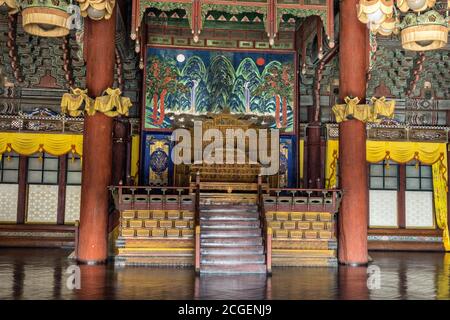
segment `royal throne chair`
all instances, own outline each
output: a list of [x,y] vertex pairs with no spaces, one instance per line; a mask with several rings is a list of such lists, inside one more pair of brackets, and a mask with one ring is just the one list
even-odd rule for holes
[[[200,190],[205,191],[224,191],[228,193],[235,192],[254,192],[258,190],[258,180],[262,185],[263,189],[268,188],[272,184],[273,178],[258,178],[261,171],[261,164],[257,161],[253,163],[249,163],[249,143],[247,135],[245,138],[244,148],[240,148],[235,137],[233,148],[227,147],[226,134],[227,129],[240,130],[245,133],[249,129],[254,129],[256,133],[263,127],[256,121],[242,119],[242,116],[229,113],[227,109],[225,112],[214,115],[210,115],[202,120],[202,130],[204,134],[209,129],[216,129],[220,131],[222,135],[222,140],[216,143],[222,147],[215,151],[223,154],[223,163],[217,164],[209,164],[204,161],[200,163],[194,163],[194,155],[199,153],[204,154],[205,147],[209,145],[211,141],[202,141],[201,148],[195,148],[195,144],[192,144],[192,164],[188,165],[183,164],[175,166],[175,183],[178,185],[187,185],[193,190],[199,184]],[[244,155],[245,163],[238,163],[235,161],[232,163],[226,163],[226,153],[234,154],[234,160],[238,159],[237,154]],[[194,136],[193,128],[187,128]],[[267,138],[270,142],[270,131]],[[193,123],[193,121],[185,121],[189,123]],[[212,157],[217,156],[213,152]]]

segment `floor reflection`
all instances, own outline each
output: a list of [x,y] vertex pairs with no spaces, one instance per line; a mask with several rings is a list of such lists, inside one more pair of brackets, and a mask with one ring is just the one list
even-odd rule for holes
[[66,269],[73,264],[66,258],[71,252],[66,250],[38,249],[0,249],[0,299],[201,299],[231,299],[235,300],[258,299],[450,299],[450,254],[432,253],[390,253],[372,252],[373,263],[369,266],[379,271],[378,281],[371,281],[370,290],[368,286],[368,271],[366,267],[312,268],[274,268],[272,277],[256,275],[228,276],[214,276],[210,275],[197,277],[191,268],[147,268],[143,267],[115,268],[113,264],[102,266],[94,266],[80,265],[81,286],[78,290],[70,289],[67,284],[71,275]]

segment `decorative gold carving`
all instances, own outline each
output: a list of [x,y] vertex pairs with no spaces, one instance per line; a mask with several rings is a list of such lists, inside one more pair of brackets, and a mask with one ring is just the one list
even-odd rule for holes
[[356,119],[365,122],[377,123],[381,122],[381,120],[386,118],[393,119],[394,115],[395,105],[395,101],[386,101],[385,97],[379,98],[380,99],[374,98],[371,99],[372,105],[363,104],[359,104],[360,100],[356,97],[354,98],[346,97],[344,100],[346,104],[336,105],[332,108],[336,118],[337,123],[352,119]]
[[416,128],[418,129],[411,129],[409,133],[409,139],[413,141],[413,140],[420,141],[436,141],[447,142],[447,137],[448,135],[446,130],[436,130],[424,129],[420,129]]
[[109,20],[112,15],[116,0],[78,0],[83,18],[88,16],[94,20],[99,20],[103,19]]
[[407,134],[406,130],[378,128],[374,128],[369,130],[368,131],[368,139],[377,140],[403,140],[407,138]]
[[[419,127],[405,126],[367,125],[367,139],[370,140],[393,141],[409,141],[413,142],[417,141],[432,142],[448,142],[448,128],[442,127]],[[339,138],[339,129],[337,125],[327,125],[327,136],[329,140],[334,140]]]

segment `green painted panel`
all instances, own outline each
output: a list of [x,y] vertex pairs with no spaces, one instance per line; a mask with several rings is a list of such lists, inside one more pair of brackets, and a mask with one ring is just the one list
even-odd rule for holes
[[253,48],[253,42],[249,41],[239,41],[239,47],[242,48]]
[[233,48],[237,47],[237,42],[232,40],[207,40],[207,46],[210,47],[218,47],[229,48]]
[[198,40],[198,42],[196,43],[192,40],[194,39],[190,39],[189,42],[190,45],[196,47],[204,47],[205,45],[205,41],[202,39]]
[[260,49],[269,49],[270,47],[269,43],[267,42],[256,42],[255,44],[255,48]]
[[325,6],[327,5],[327,1],[325,0],[306,0],[304,1],[305,5],[321,5]]
[[189,40],[184,38],[175,38],[174,41],[174,45],[187,45],[189,44]]
[[171,43],[171,39],[170,37],[166,37],[150,36],[149,39],[149,43],[156,44],[161,44],[170,45]]
[[274,49],[293,49],[293,43],[275,43],[273,46]]

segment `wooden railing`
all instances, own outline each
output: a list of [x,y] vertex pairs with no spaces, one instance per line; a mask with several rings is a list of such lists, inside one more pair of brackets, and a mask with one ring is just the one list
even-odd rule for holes
[[143,186],[126,186],[120,185],[110,187],[116,208],[121,211],[128,210],[174,209],[178,209],[178,210],[190,208],[196,212],[198,212],[198,202],[195,195],[191,194],[188,187],[165,187]]
[[201,173],[197,172],[196,177],[195,200],[195,255],[195,271],[198,275],[200,272],[200,265],[201,257],[200,240],[201,235],[200,222],[200,208],[199,210],[200,202],[200,174]]
[[271,275],[272,269],[272,240],[273,234],[272,229],[267,224],[265,213],[266,209],[277,211],[324,211],[332,213],[336,213],[339,209],[341,196],[341,190],[333,189],[315,189],[275,188],[268,189],[264,195],[259,187],[258,189],[258,207],[260,214],[260,219],[263,226],[263,233],[266,256],[267,273]]
[[198,275],[200,272],[200,260],[201,262],[200,238],[201,232],[200,225],[196,225],[195,230],[195,271]]
[[264,248],[266,255],[266,269],[268,274],[272,274],[272,267],[271,263],[272,259],[272,229],[267,225],[266,220],[264,215],[263,198],[263,187],[262,176],[260,175],[258,176],[257,195],[257,206],[259,215],[259,219],[262,224],[262,233]]
[[[298,210],[302,211],[319,210],[327,211],[335,213],[339,210],[340,202],[342,194],[342,191],[338,189],[314,189],[292,188],[269,188],[263,196],[263,205],[272,205],[276,211],[280,209],[293,211]],[[268,203],[267,199],[270,199],[274,201],[272,203]]]
[[110,187],[114,200],[116,208],[121,211],[126,210],[146,210],[159,209],[164,210],[168,209],[177,210],[191,210],[195,213],[194,218],[195,224],[194,228],[195,232],[195,270],[199,273],[200,265],[200,223],[199,210],[200,200],[199,179],[196,180],[196,187],[192,195],[189,187],[165,187],[143,186],[124,186],[122,185]]

